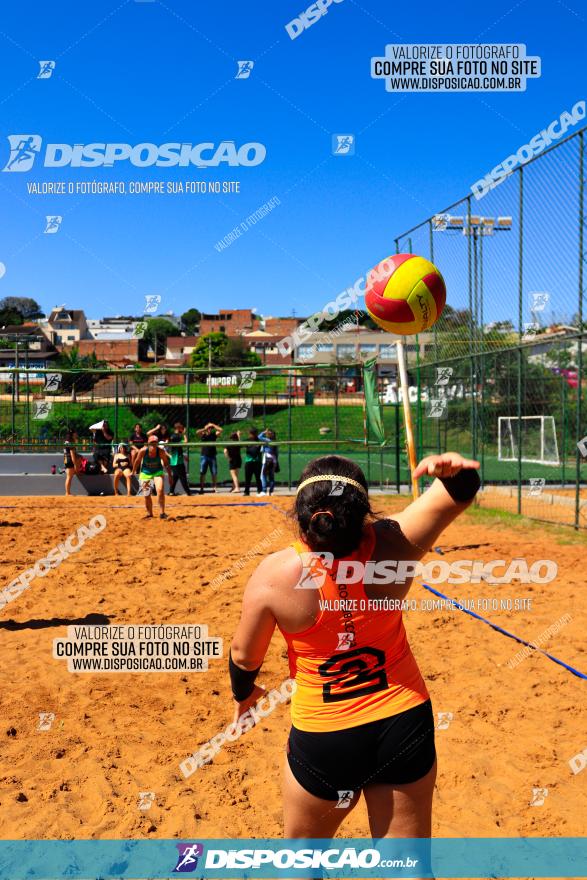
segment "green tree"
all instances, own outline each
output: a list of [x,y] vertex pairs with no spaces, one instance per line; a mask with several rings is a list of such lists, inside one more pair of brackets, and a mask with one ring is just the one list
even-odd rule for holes
[[197,368],[217,367],[222,366],[221,359],[229,339],[223,332],[212,332],[200,337],[190,357],[190,366]]
[[220,356],[220,366],[233,367],[252,367],[261,365],[262,361],[261,357],[249,349],[245,341],[240,337],[236,338],[228,338],[226,345]]
[[181,319],[183,327],[187,334],[192,335],[196,335],[200,324],[201,314],[199,310],[195,308],[191,308],[181,315]]
[[190,357],[190,366],[202,369],[224,367],[230,368],[239,367],[252,367],[261,365],[262,361],[257,354],[249,350],[244,339],[237,337],[227,337],[223,332],[212,332],[199,338],[198,342]]
[[15,326],[23,324],[23,316],[18,310],[10,308],[4,308],[0,310],[0,327]]
[[148,319],[143,341],[152,347],[157,357],[165,356],[167,336],[178,335],[178,328],[171,322],[163,318]]
[[570,343],[559,343],[551,346],[545,357],[546,361],[554,367],[561,369],[568,369],[576,366],[575,359]]
[[17,297],[9,296],[0,300],[0,313],[5,310],[18,312],[22,319],[13,323],[21,323],[25,320],[35,320],[44,317],[44,315],[39,304],[34,299],[27,297]]
[[52,364],[57,368],[64,370],[60,389],[60,393],[71,393],[71,401],[76,402],[78,390],[90,391],[103,375],[99,372],[93,373],[94,369],[98,370],[107,366],[106,362],[98,360],[94,352],[88,355],[80,356],[78,347],[74,346],[71,350],[61,352]]

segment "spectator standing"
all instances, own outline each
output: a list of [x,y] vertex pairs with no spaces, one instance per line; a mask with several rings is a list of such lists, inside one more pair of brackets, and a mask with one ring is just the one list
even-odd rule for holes
[[264,442],[261,449],[262,459],[262,466],[261,473],[262,491],[260,494],[273,494],[275,483],[275,473],[279,471],[278,448],[276,445],[272,445],[276,438],[275,432],[271,429],[267,429],[259,434],[259,439]]
[[250,495],[250,487],[254,476],[257,489],[257,494],[262,494],[261,471],[262,465],[261,446],[258,441],[259,439],[259,431],[254,427],[249,430],[248,444],[245,448],[245,481],[244,496]]
[[71,496],[71,485],[74,474],[79,473],[80,461],[80,457],[78,456],[76,447],[78,440],[76,431],[68,431],[64,443],[64,448],[63,452],[64,456],[65,482],[65,496]]
[[[230,493],[235,492],[240,493],[239,475],[239,471],[242,465],[241,446],[229,446],[224,448],[224,454],[227,459],[233,486],[230,490]],[[232,441],[240,441],[240,431],[233,431],[228,438]]]
[[[178,481],[180,482],[186,495],[191,495],[185,463],[184,451],[180,445],[171,445],[169,451],[170,461],[172,476],[169,495],[173,496],[176,494],[175,489]],[[170,440],[171,444],[187,444],[187,438],[184,425],[180,422],[176,422]]]
[[147,432],[147,439],[154,435],[158,436],[158,441],[161,448],[165,449],[165,451],[169,453],[165,445],[165,444],[170,442],[170,433],[166,425],[160,423],[155,427]]
[[205,476],[208,469],[211,471],[212,491],[216,493],[217,477],[217,447],[214,445],[206,445],[215,442],[222,432],[222,428],[210,422],[196,432],[204,444],[201,448],[200,467],[200,494],[204,494]]

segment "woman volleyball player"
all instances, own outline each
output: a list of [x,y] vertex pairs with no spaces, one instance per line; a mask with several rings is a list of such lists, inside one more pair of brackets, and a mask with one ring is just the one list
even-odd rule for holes
[[[294,512],[302,540],[263,559],[246,585],[241,618],[232,643],[229,664],[233,695],[236,702],[235,722],[266,693],[255,682],[276,626],[287,642],[291,675],[298,685],[292,699],[292,723],[287,750],[283,796],[286,838],[331,838],[347,814],[356,804],[362,791],[366,800],[372,837],[430,837],[432,801],[436,772],[433,714],[427,689],[407,642],[401,610],[370,610],[379,599],[403,599],[409,590],[410,581],[379,585],[365,574],[357,583],[342,583],[337,574],[343,561],[358,563],[357,571],[370,571],[360,563],[383,561],[417,561],[428,551],[439,535],[472,501],[479,487],[478,463],[451,452],[422,459],[413,475],[437,477],[427,491],[393,519],[377,519],[371,510],[366,479],[358,464],[334,454],[316,459],[305,468],[298,486]],[[348,809],[335,809],[342,793],[349,802]]]

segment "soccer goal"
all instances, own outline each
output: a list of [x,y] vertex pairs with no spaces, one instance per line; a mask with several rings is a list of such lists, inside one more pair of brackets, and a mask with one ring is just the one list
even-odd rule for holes
[[518,443],[518,426],[521,421],[521,462],[533,462],[545,465],[560,465],[554,416],[522,416],[520,420],[516,417],[498,417],[498,460],[503,461],[517,461],[519,456]]

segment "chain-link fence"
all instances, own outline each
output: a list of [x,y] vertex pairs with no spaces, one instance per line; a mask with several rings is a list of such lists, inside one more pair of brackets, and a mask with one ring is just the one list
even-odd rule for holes
[[418,438],[420,454],[455,448],[481,460],[486,503],[540,519],[585,527],[587,519],[581,492],[587,474],[585,410],[583,400],[584,321],[585,205],[584,200],[585,128],[520,167],[478,200],[473,193],[395,239],[396,251],[427,255],[440,269],[446,281],[449,306],[434,328],[434,348],[411,377],[418,385]]
[[113,436],[110,445],[113,450],[119,442],[127,442],[138,424],[145,432],[164,424],[171,434],[177,421],[187,428],[190,477],[196,482],[199,470],[199,445],[197,430],[211,422],[224,428],[218,444],[219,483],[231,484],[227,460],[222,451],[232,432],[239,431],[243,447],[247,443],[250,428],[272,428],[280,445],[280,468],[276,479],[283,485],[294,485],[308,460],[332,452],[352,456],[364,469],[371,485],[398,490],[408,482],[407,460],[403,450],[402,423],[398,405],[384,407],[385,448],[367,434],[361,365],[345,366],[265,368],[225,370],[153,369],[105,370],[7,370],[0,382],[0,453],[61,451],[68,431],[76,431],[79,452],[91,454],[96,443],[90,427],[105,419]]

